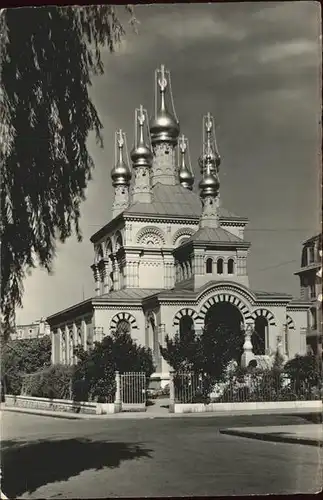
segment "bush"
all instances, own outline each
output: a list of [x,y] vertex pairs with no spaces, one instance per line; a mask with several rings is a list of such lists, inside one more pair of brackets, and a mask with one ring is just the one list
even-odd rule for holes
[[136,394],[135,401],[131,395],[131,391],[126,391],[127,397],[127,402],[137,402],[145,398],[144,393],[148,385],[151,375],[154,371],[154,368],[151,351],[144,347],[138,345],[134,342],[129,333],[115,333],[115,334],[105,337],[102,342],[97,342],[91,350],[87,351],[80,347],[77,352],[78,362],[73,377],[73,398],[76,400],[105,402],[109,403],[114,401],[116,388],[115,381],[115,372],[123,373],[128,372],[140,372],[145,373],[146,377],[140,394]]
[[51,358],[51,338],[47,335],[41,338],[18,340],[10,340],[4,345],[1,351],[1,375],[3,391],[8,394],[19,395],[21,392],[24,375],[36,372],[42,369],[46,366],[50,366]]
[[53,365],[35,373],[31,374],[24,377],[23,389],[25,394],[36,397],[42,397],[52,399],[71,399],[71,387],[73,371],[73,367],[62,365]]

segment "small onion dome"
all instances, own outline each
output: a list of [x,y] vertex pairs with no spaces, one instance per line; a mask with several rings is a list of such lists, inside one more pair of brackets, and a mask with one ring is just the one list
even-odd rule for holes
[[133,148],[130,154],[132,162],[134,167],[145,166],[151,166],[153,157],[153,155],[151,151],[145,144],[146,143],[141,143],[139,142],[137,146]]
[[122,185],[128,185],[130,182],[132,175],[130,170],[127,165],[124,161],[120,162],[118,161],[117,163],[112,170],[111,173],[112,182],[113,186]]
[[199,187],[201,191],[200,196],[201,194],[201,197],[213,196],[217,196],[219,189],[220,184],[218,179],[211,171],[212,166],[211,163],[207,163],[206,170],[199,184]]
[[192,174],[190,169],[187,165],[185,160],[185,156],[187,148],[187,140],[186,140],[184,135],[182,135],[179,140],[179,145],[180,157],[179,178],[180,184],[185,188],[192,190],[192,187],[194,183],[194,178]]
[[134,167],[145,166],[152,166],[153,154],[149,147],[145,144],[143,127],[145,120],[145,116],[144,111],[142,106],[140,106],[139,113],[136,109],[136,128],[139,124],[139,138],[136,145],[135,145],[130,154],[131,159]]
[[117,146],[119,150],[118,153],[118,158],[114,167],[111,172],[112,182],[113,186],[124,185],[129,185],[132,175],[130,170],[123,157],[123,152],[124,140],[123,136],[122,131],[118,131],[116,137],[117,141]]
[[194,178],[187,167],[185,163],[186,162],[183,162],[180,168],[179,172],[179,176],[180,184],[184,187],[191,190],[194,183]]

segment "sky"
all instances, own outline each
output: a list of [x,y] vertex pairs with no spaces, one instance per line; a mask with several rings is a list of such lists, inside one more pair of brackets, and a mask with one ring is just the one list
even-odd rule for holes
[[93,137],[89,137],[89,149],[96,165],[81,208],[82,244],[73,237],[58,247],[52,276],[42,269],[34,269],[26,279],[23,308],[16,311],[17,324],[27,323],[49,315],[95,295],[91,266],[95,255],[89,237],[110,220],[113,197],[110,174],[114,161],[114,131],[121,126],[127,134],[128,148],[132,147],[134,135],[134,109],[141,104],[153,113],[154,70],[163,63],[171,71],[174,102],[182,133],[189,137],[192,166],[196,173],[196,185],[199,180],[198,158],[202,145],[202,116],[210,110],[217,123],[217,143],[222,160],[220,174],[222,205],[230,211],[250,219],[245,238],[252,243],[247,263],[251,289],[284,292],[299,296],[299,280],[293,273],[300,268],[301,242],[320,231],[321,111],[321,35],[319,2],[260,2],[246,3],[142,5],[134,7],[139,23],[137,35],[128,24],[129,18],[121,5],[116,8],[126,28],[126,36],[114,53],[102,50],[105,74],[94,79],[90,92],[103,124],[104,149],[97,147]]

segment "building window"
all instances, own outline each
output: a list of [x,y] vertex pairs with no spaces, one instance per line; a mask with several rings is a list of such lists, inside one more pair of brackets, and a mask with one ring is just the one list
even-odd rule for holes
[[217,274],[223,274],[223,259],[221,258],[217,260]]
[[310,313],[311,311],[311,327],[313,330],[317,329],[317,312],[316,308],[311,308]]
[[316,298],[316,289],[315,284],[316,283],[310,285],[310,298],[312,299]]
[[310,246],[312,247],[309,247],[309,262],[310,264],[314,262],[315,260],[315,253],[314,246]]
[[228,274],[234,274],[234,261],[233,259],[229,259],[228,262]]
[[208,258],[206,262],[206,273],[208,274],[212,274],[213,270],[213,260],[210,258]]
[[131,327],[129,321],[122,319],[120,319],[117,325],[116,332],[118,334],[130,333],[131,329]]

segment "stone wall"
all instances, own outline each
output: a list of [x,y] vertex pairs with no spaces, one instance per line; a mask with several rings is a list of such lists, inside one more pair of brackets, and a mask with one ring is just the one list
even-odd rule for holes
[[[94,414],[99,414],[103,413],[101,406],[101,404],[88,402],[76,402],[71,400],[53,399],[25,396],[5,395],[5,405],[11,407],[24,408],[42,410],[73,413]],[[106,410],[109,408],[103,408]]]
[[262,402],[223,403],[212,403],[208,404],[196,403],[184,404],[176,403],[171,407],[173,413],[201,413],[210,412],[227,414],[231,412],[236,414],[239,413],[247,413],[255,414],[263,413],[267,414],[274,413],[308,413],[312,412],[314,413],[323,411],[323,406],[322,401],[316,400],[312,401],[304,401]]

